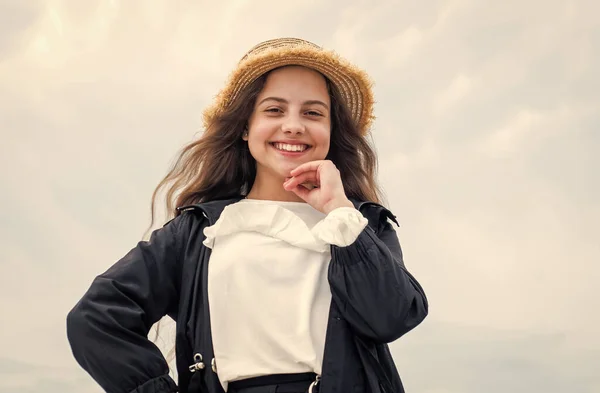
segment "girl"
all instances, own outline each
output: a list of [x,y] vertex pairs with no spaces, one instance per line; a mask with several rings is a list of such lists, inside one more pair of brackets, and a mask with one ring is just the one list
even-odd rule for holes
[[[297,39],[277,39],[257,45],[242,59],[213,105],[204,112],[205,132],[200,139],[184,148],[176,163],[154,193],[167,187],[167,208],[175,217],[92,282],[92,286],[67,317],[67,333],[76,360],[109,393],[231,392],[238,393],[288,392],[404,392],[387,345],[418,325],[428,313],[428,302],[421,287],[405,268],[399,241],[388,219],[397,224],[395,216],[380,204],[380,193],[375,180],[376,155],[366,139],[372,119],[373,97],[367,75],[340,57],[309,42]],[[166,314],[176,321],[177,385],[169,375],[168,365],[158,348],[148,338],[149,329]]]

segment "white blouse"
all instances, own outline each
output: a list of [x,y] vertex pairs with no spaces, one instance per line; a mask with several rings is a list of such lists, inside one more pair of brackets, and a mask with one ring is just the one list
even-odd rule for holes
[[204,245],[212,249],[208,271],[208,291],[214,358],[214,366],[225,391],[229,382],[271,374],[314,372],[320,376],[331,296],[327,277],[331,244],[343,247],[352,244],[367,225],[367,220],[357,209],[343,206],[325,215],[306,203],[245,199],[225,207],[217,223],[204,229],[205,238]]

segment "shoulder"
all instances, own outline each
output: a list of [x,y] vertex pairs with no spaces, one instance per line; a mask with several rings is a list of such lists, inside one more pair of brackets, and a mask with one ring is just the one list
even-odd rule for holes
[[180,222],[184,222],[188,225],[201,223],[203,222],[210,223],[214,223],[220,216],[225,207],[229,205],[240,201],[244,197],[238,196],[231,197],[218,199],[182,206],[176,208],[178,215],[173,221],[179,220]]
[[396,217],[391,210],[379,203],[354,199],[355,198],[350,198],[356,209],[360,211],[368,220],[370,225],[374,230],[378,231],[386,224],[388,219],[395,223],[399,228],[399,224]]

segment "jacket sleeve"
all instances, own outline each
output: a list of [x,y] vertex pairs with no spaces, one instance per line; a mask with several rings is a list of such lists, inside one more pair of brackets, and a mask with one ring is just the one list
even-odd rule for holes
[[157,346],[148,339],[148,334],[153,324],[167,314],[176,313],[178,301],[179,255],[181,249],[180,230],[183,214],[152,233],[149,241],[142,241],[126,255],[103,274],[95,278],[89,289],[67,316],[67,336],[76,360],[107,393],[169,393],[177,391],[177,386],[168,374],[169,367]]
[[340,309],[342,315],[356,333],[369,339],[376,343],[388,343],[397,339],[421,323],[428,313],[428,301],[422,288],[416,280],[405,268],[402,253],[397,234],[383,213],[382,218],[374,225],[375,229],[370,225],[366,226],[354,243],[345,247],[331,246],[332,258],[329,270],[329,280],[333,299]]

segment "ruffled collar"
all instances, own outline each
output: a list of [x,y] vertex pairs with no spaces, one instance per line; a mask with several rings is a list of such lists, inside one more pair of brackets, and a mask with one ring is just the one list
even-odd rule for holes
[[215,224],[204,229],[206,239],[202,242],[206,247],[213,248],[216,238],[242,232],[255,232],[284,241],[293,246],[319,252],[326,252],[330,251],[330,245],[318,237],[309,228],[303,220],[286,207],[313,209],[310,205],[298,202],[262,201],[254,200],[244,200],[226,206]]

